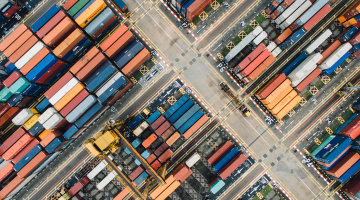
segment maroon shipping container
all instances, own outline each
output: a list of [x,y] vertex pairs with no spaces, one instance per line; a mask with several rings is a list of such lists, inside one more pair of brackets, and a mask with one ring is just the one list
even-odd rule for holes
[[1,155],[6,151],[17,141],[27,132],[21,127],[11,135],[0,147],[0,155]]
[[174,133],[176,129],[172,126],[164,132],[161,136],[165,141]]
[[155,170],[157,170],[161,165],[161,163],[157,160],[155,160],[151,165],[151,167]]
[[271,19],[275,20],[281,13],[276,9],[270,16]]
[[83,81],[85,80],[94,72],[107,60],[105,56],[101,53],[98,53],[94,58],[83,67],[80,71],[76,73],[76,77],[81,81]]
[[239,71],[241,71],[247,67],[252,61],[256,59],[256,57],[260,55],[261,53],[266,47],[262,42],[258,47],[249,54],[244,60],[239,63],[236,67]]
[[11,107],[0,119],[0,128],[4,129],[5,128],[11,123],[13,117],[14,117],[22,110],[16,107]]
[[89,95],[89,92],[85,89],[83,90],[73,99],[63,108],[61,109],[60,114],[64,117],[68,114],[80,103]]
[[45,92],[44,96],[49,99],[55,95],[58,91],[74,77],[69,71],[68,73],[67,73],[56,82],[49,90]]
[[215,163],[221,156],[233,146],[233,143],[232,142],[228,140],[228,141],[223,144],[219,149],[210,156],[207,160],[211,165]]
[[320,68],[316,68],[313,72],[308,75],[301,83],[297,85],[294,89],[299,93],[304,89],[305,89],[307,85],[308,85],[318,76],[322,73],[322,70]]
[[308,31],[318,22],[319,22],[322,17],[323,17],[332,9],[330,5],[326,4],[323,8],[318,11],[308,22],[304,24],[303,28],[307,31]]
[[161,126],[156,129],[155,133],[159,136],[160,136],[171,126],[170,122],[166,121],[161,125]]
[[355,195],[356,193],[360,191],[360,173],[359,175],[351,179],[348,183],[348,184],[343,187],[342,190],[347,193],[351,195]]
[[65,61],[60,60],[57,62],[47,71],[36,81],[36,83],[41,84],[45,84],[53,78],[56,74],[64,68],[67,64]]
[[155,130],[165,121],[166,121],[165,117],[161,115],[158,119],[151,124],[151,127]]
[[78,0],[69,0],[65,2],[62,6],[64,9],[68,11],[70,8],[78,2]]
[[360,1],[358,1],[354,4],[353,5],[350,10],[349,10],[341,16],[345,17],[347,19],[349,19],[359,14],[358,10],[355,8],[358,7],[360,5]]
[[20,151],[21,152],[17,154],[12,160],[13,163],[16,164],[28,153],[32,150],[35,146],[40,144],[40,141],[37,139],[33,139],[25,148]]
[[240,153],[234,158],[223,168],[218,173],[222,180],[224,180],[242,164],[247,158],[245,155]]
[[20,72],[16,71],[15,71],[3,81],[3,85],[8,88],[21,77],[23,77],[23,76]]
[[2,105],[1,103],[0,112],[0,117],[1,117],[11,108],[7,103],[3,103]]
[[293,32],[294,32],[299,28],[301,27],[296,23],[296,21],[292,23],[289,27],[289,29]]
[[94,33],[91,37],[94,39],[96,39],[100,34],[104,32],[104,30],[112,24],[117,18],[115,15],[113,17],[109,19],[106,23],[102,25],[100,29]]
[[87,177],[85,177],[82,179],[71,188],[68,192],[71,196],[73,196],[77,194],[89,181]]
[[65,18],[66,14],[61,10],[56,14],[42,27],[36,33],[36,34],[40,39],[42,38],[49,32],[58,24]]
[[351,54],[350,59],[354,60],[355,59],[359,57],[360,55],[360,50],[358,51],[354,52],[356,53]]
[[39,41],[36,36],[31,36],[26,42],[9,57],[9,59],[12,63],[16,63],[16,61],[17,61],[30,49]]
[[149,164],[153,162],[156,158],[157,157],[153,154],[151,154],[146,160]]
[[264,86],[263,87],[256,95],[259,99],[264,99],[271,94],[271,92],[275,89],[287,78],[285,74],[283,73],[281,74],[276,76]]
[[272,12],[270,9],[271,8],[266,8],[265,11],[269,16]]
[[144,170],[142,167],[143,166],[137,166],[139,167],[135,168],[136,169],[132,171],[129,175],[130,180],[134,181]]
[[10,18],[19,8],[16,4],[12,4],[14,5],[5,13],[2,15],[5,16],[6,18]]
[[360,41],[360,32],[357,33],[349,40],[350,44],[355,45],[359,43]]
[[168,146],[165,142],[157,148],[154,152],[154,153],[157,157],[161,155],[168,147]]
[[173,151],[169,148],[157,159],[162,163],[164,163],[173,153]]
[[180,181],[183,176],[188,173],[189,169],[184,163],[183,163],[179,165],[173,172],[174,179]]
[[30,97],[27,97],[21,101],[21,103],[16,107],[22,108],[26,105],[27,105],[28,102],[33,100],[35,97],[34,97],[28,96]]

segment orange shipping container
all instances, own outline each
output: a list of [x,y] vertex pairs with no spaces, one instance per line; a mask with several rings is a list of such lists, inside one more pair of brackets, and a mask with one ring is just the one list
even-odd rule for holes
[[281,74],[276,76],[267,83],[267,84],[261,87],[263,88],[259,90],[256,95],[259,99],[263,99],[265,98],[276,88],[287,78],[285,74],[283,73]]
[[42,147],[46,147],[49,144],[57,137],[62,135],[62,132],[58,131],[53,131],[45,137],[44,140],[41,141],[40,144]]
[[44,47],[33,57],[33,58],[20,69],[20,72],[24,75],[25,75],[31,71],[37,64],[51,52],[48,48]]
[[126,76],[130,77],[146,60],[150,58],[150,52],[145,48],[139,52],[129,63],[124,66],[121,70]]
[[190,138],[192,134],[196,132],[202,125],[206,123],[209,118],[208,116],[204,115],[201,118],[187,130],[183,135],[186,139]]
[[257,77],[269,66],[276,60],[276,56],[275,58],[272,54],[270,56],[249,75],[246,78],[248,82],[252,81]]
[[8,183],[0,192],[0,199],[4,199],[14,190],[26,179],[22,178],[19,178],[21,177],[16,176],[13,180]]
[[108,57],[113,58],[126,46],[134,39],[134,35],[128,30],[126,33],[117,40],[116,40],[112,46],[105,51],[105,53]]
[[332,167],[327,172],[328,174],[337,178],[339,178],[351,167],[360,159],[360,155],[357,153],[353,151],[350,151],[342,158]]
[[128,195],[130,190],[128,185],[127,187],[122,190],[113,200],[122,200]]
[[[281,92],[270,104],[265,105],[269,110],[273,109],[280,101],[290,93],[293,89],[290,85],[287,88]],[[262,101],[264,100],[259,100]]]
[[270,95],[263,100],[261,101],[265,104],[268,104],[272,102],[272,101],[277,98],[276,97],[280,95],[281,92],[285,90],[289,85],[290,87],[291,81],[288,79],[287,79],[279,85],[276,89],[272,91]]
[[12,146],[12,147],[5,152],[2,156],[6,161],[10,160],[16,156],[23,148],[33,140],[33,138],[30,134],[26,133]]
[[81,83],[77,83],[70,91],[57,102],[54,106],[54,108],[58,111],[59,111],[63,108],[74,98],[86,87]]
[[155,200],[164,200],[173,192],[181,185],[180,181],[174,181],[169,187],[158,196]]
[[40,140],[44,140],[53,130],[45,130],[38,136]]
[[48,156],[48,153],[44,150],[39,153],[27,164],[16,174],[21,178],[24,178],[29,175],[32,171],[36,169],[36,167],[40,165]]
[[95,47],[92,48],[92,49],[88,51],[85,55],[70,68],[70,72],[75,75],[77,73],[89,62],[101,51]]
[[27,30],[28,30],[28,27],[24,24],[20,24],[15,30],[0,43],[0,51],[4,52],[6,48],[7,48],[19,37]]
[[101,44],[100,47],[103,51],[105,51],[118,39],[125,33],[128,31],[128,27],[127,29],[126,25],[122,25]]
[[166,143],[169,145],[167,146],[170,146],[174,143],[179,139],[181,135],[177,132],[175,132],[167,141],[166,139]]
[[37,37],[33,35],[17,50],[9,57],[9,59],[12,63],[16,63],[16,61],[20,59],[31,47],[35,45],[38,41]]
[[13,166],[15,165],[11,162],[10,162],[1,169],[0,170],[0,183],[2,182],[14,172]]
[[83,28],[95,18],[101,11],[107,7],[106,3],[102,0],[97,0],[89,6],[82,14],[75,19],[75,21],[79,26]]
[[274,115],[275,114],[279,113],[281,109],[285,107],[291,100],[297,96],[297,92],[294,90],[292,90],[289,94],[278,103],[271,111]]
[[165,181],[165,184],[161,186],[159,186],[151,192],[150,193],[151,198],[155,199],[157,197],[166,189],[172,184],[175,180],[173,176],[174,175],[170,175]]
[[80,81],[84,81],[85,80],[98,68],[107,60],[105,56],[101,53],[99,53],[87,64],[76,74],[76,76]]
[[66,17],[56,26],[42,39],[45,44],[49,46],[54,48],[65,39],[68,35],[74,31],[76,27],[74,22],[68,17]]
[[29,30],[27,30],[19,37],[7,48],[6,49],[3,53],[5,54],[5,56],[9,57],[23,44],[33,35],[31,31]]
[[53,52],[57,57],[61,58],[67,54],[71,49],[85,37],[85,34],[79,29],[75,29],[70,35],[55,48]]
[[338,40],[337,40],[334,42],[323,51],[321,55],[324,57],[319,61],[318,60],[317,64],[320,64],[335,51],[341,44],[342,43]]
[[274,41],[277,45],[279,45],[287,39],[292,33],[291,29],[289,28],[288,28],[282,32]]
[[142,142],[142,145],[146,148],[148,148],[157,138],[158,137],[154,134],[156,133],[152,133],[146,140]]
[[285,117],[290,111],[291,110],[299,103],[302,99],[298,94],[294,99],[281,110],[278,114],[274,115],[277,119],[281,119]]

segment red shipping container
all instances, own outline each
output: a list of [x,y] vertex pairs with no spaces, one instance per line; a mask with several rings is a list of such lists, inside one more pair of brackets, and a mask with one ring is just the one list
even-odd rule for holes
[[186,17],[189,21],[193,21],[195,17],[196,17],[213,1],[211,0],[196,0],[194,3],[189,6],[186,13]]
[[250,63],[250,65],[249,65],[242,71],[240,73],[241,76],[244,77],[248,75],[253,71],[269,56],[270,56],[271,52],[267,49],[265,49],[255,60]]
[[161,165],[161,163],[157,160],[155,160],[151,165],[151,167],[155,170],[157,170]]
[[316,68],[313,72],[308,75],[301,83],[297,85],[294,89],[299,93],[304,89],[305,89],[307,85],[308,85],[318,76],[322,73],[322,70],[320,68]]
[[20,8],[15,4],[13,4],[12,8],[10,8],[6,13],[5,12],[3,16],[7,17],[5,18],[9,18]]
[[157,157],[153,154],[151,154],[146,160],[150,165],[156,158]]
[[308,31],[318,22],[331,10],[331,6],[327,4],[323,7],[323,8],[318,11],[308,22],[303,25],[303,28],[307,31]]
[[290,30],[294,32],[299,28],[301,27],[295,22],[293,22],[289,27]]
[[148,148],[157,138],[157,137],[154,133],[150,135],[146,140],[142,142],[142,145],[146,148]]
[[21,108],[25,107],[25,104],[26,106],[28,102],[33,100],[34,99],[36,98],[34,97],[28,96],[30,97],[27,97],[23,100],[21,102],[17,107]]
[[179,165],[173,172],[174,179],[180,181],[183,176],[188,173],[189,169],[184,163],[183,163]]
[[183,175],[179,181],[182,182],[183,182],[194,172],[190,169],[189,169],[186,174]]
[[345,13],[342,15],[345,19],[349,19],[359,14],[359,12],[356,8],[360,5],[360,2],[358,2],[354,3],[351,7],[350,10],[349,10]]
[[159,136],[161,136],[169,127],[170,129],[171,124],[169,123],[171,122],[165,121],[161,126],[156,129],[155,133]]
[[273,12],[271,10],[268,6],[265,10],[265,12],[269,15]]
[[[110,26],[117,18],[115,15],[109,19],[103,26],[91,36],[94,40],[95,39],[98,37],[99,37],[100,34],[105,34],[104,30]],[[102,35],[100,38],[103,37]]]
[[95,47],[94,47],[88,51],[85,55],[81,57],[81,59],[74,64],[70,69],[70,72],[75,75],[88,63],[101,51]]
[[355,45],[359,43],[360,41],[360,32],[357,33],[349,40],[350,44]]
[[69,71],[68,73],[67,73],[56,82],[49,90],[45,92],[44,96],[49,99],[51,99],[51,97],[52,97],[66,84],[74,77]]
[[31,71],[37,64],[51,52],[52,51],[45,47],[43,47],[33,58],[20,69],[20,72],[24,75],[25,75]]
[[12,160],[13,163],[16,164],[28,153],[37,145],[41,143],[40,142],[39,140],[35,138],[35,139],[32,140],[25,148],[21,150],[21,152],[16,155]]
[[70,8],[78,2],[78,0],[69,0],[65,2],[62,6],[64,9],[68,11]]
[[244,60],[239,63],[236,67],[239,71],[242,71],[244,69],[263,52],[266,47],[262,42],[258,47],[249,54]]
[[338,40],[337,40],[334,42],[325,49],[325,50],[320,54],[324,57],[316,63],[320,64],[335,51],[341,44],[342,43]]
[[33,35],[17,50],[9,57],[9,59],[12,63],[16,63],[21,57],[39,41],[36,36]]
[[0,147],[0,155],[3,155],[4,153],[5,152],[27,132],[21,127],[13,133]]
[[16,71],[15,71],[3,81],[3,85],[8,88],[21,77],[23,77],[23,76],[20,72]]
[[272,13],[271,12],[270,18],[274,20],[281,14],[277,9]]
[[247,158],[244,154],[239,154],[234,158],[224,167],[219,171],[219,176],[220,176],[222,180],[224,180],[242,164]]
[[187,130],[183,135],[186,139],[190,138],[192,134],[196,132],[199,128],[205,124],[209,118],[207,115],[203,115],[200,119]]
[[43,150],[39,153],[27,164],[17,173],[18,177],[23,178],[27,177],[30,173],[34,170],[47,158],[49,154],[44,150]]
[[18,38],[7,48],[6,49],[3,53],[5,54],[5,56],[9,57],[23,44],[33,35],[31,31],[29,30],[27,30]]
[[126,33],[113,43],[113,45],[105,51],[105,53],[108,57],[113,58],[125,47],[134,39],[134,36],[130,30],[129,29]]
[[61,108],[60,114],[64,117],[68,114],[79,104],[89,95],[89,92],[85,89],[84,89],[73,99],[62,109]]
[[36,81],[36,83],[41,84],[47,84],[48,82],[49,81],[63,69],[67,64],[65,61],[60,60],[57,62],[46,72]]
[[360,115],[356,117],[345,127],[345,128],[340,131],[339,135],[345,135],[354,127],[359,125],[360,123]]
[[176,129],[172,126],[164,132],[161,136],[164,140],[166,140],[174,133]]
[[53,16],[49,21],[36,32],[36,34],[40,39],[42,38],[49,32],[58,24],[65,18],[66,14],[61,10]]
[[92,74],[107,60],[105,56],[101,53],[99,53],[87,64],[77,73],[76,72],[76,76],[80,81],[84,81],[85,80]]
[[169,148],[157,159],[162,163],[166,162],[166,161],[173,153],[173,151]]
[[40,144],[42,147],[46,147],[49,144],[57,137],[62,135],[62,132],[58,131],[53,131],[45,137],[44,140],[41,141]]
[[16,156],[22,149],[34,139],[30,134],[26,133],[12,146],[12,147],[5,152],[2,156],[6,161],[10,160]]
[[0,117],[4,115],[11,107],[6,103],[3,103],[0,108]]
[[6,197],[14,190],[26,179],[22,178],[19,178],[21,177],[16,176],[13,180],[8,183],[0,192],[0,199],[5,199],[5,197]]
[[12,61],[8,61],[4,66],[5,67],[7,67],[11,62]]
[[275,1],[277,0],[273,0],[273,2],[271,4],[276,8],[280,5]]
[[139,167],[135,168],[136,169],[132,171],[129,175],[130,180],[132,180],[132,181],[136,179],[144,170],[142,167],[143,166],[137,166]]
[[4,52],[11,44],[25,32],[29,28],[24,24],[20,24],[15,30],[0,43],[0,51]]
[[352,139],[353,140],[357,138],[360,134],[360,122],[358,122],[358,123],[347,131],[344,135]]
[[271,55],[260,65],[250,74],[245,78],[244,79],[244,80],[246,83],[250,82],[254,80],[269,66],[277,59],[272,55]]
[[256,95],[259,99],[264,99],[271,94],[273,90],[274,90],[287,78],[285,74],[283,73],[281,74],[276,76],[264,86],[262,88]]
[[160,117],[151,124],[151,127],[155,130],[165,121],[166,121],[165,117],[161,115]]
[[349,153],[348,153],[335,164],[331,169],[327,171],[328,174],[337,178],[339,178],[349,169],[360,159],[360,155],[357,153],[353,151],[349,151]]
[[274,41],[277,45],[279,45],[287,39],[293,32],[290,28],[288,28],[284,30]]
[[210,164],[211,165],[215,163],[222,155],[232,147],[233,147],[233,143],[232,142],[228,140],[227,142],[226,142],[207,159],[207,160]]
[[2,182],[12,174],[15,170],[13,168],[14,164],[11,162],[10,162],[1,169],[0,170],[0,183]]
[[168,147],[169,146],[165,143],[164,143],[158,147],[154,152],[154,153],[157,157],[161,155]]
[[358,51],[354,52],[356,53],[351,54],[350,59],[354,60],[355,59],[359,57],[360,55],[360,50]]
[[104,51],[105,51],[112,46],[115,41],[119,39],[122,35],[126,33],[128,30],[127,26],[125,24],[121,26],[112,34],[100,45],[100,48]]
[[73,196],[79,192],[89,181],[87,178],[88,177],[85,177],[82,179],[71,188],[68,192],[71,196]]
[[284,9],[282,10],[285,10],[296,0],[285,0],[278,6],[280,6]]
[[57,46],[64,40],[76,29],[76,25],[75,24],[69,17],[65,17],[63,20],[50,31],[48,32],[49,33],[42,38],[43,42],[50,47],[54,48]]
[[133,85],[130,81],[129,84],[116,95],[115,94],[115,98],[114,96],[113,99],[109,101],[110,102],[106,105],[114,105],[112,104],[116,103],[117,100],[121,98],[119,97],[123,97],[121,96],[126,93]]
[[0,128],[4,129],[12,122],[12,118],[16,116],[16,115],[22,110],[16,107],[11,107],[0,119]]

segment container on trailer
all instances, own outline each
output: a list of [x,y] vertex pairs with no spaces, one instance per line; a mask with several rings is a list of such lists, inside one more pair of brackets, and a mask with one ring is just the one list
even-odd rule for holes
[[21,110],[12,120],[12,122],[16,125],[21,125],[23,124],[31,117],[36,113],[38,112],[34,109],[25,108]]
[[306,0],[298,0],[293,3],[283,12],[282,13],[279,17],[277,17],[275,21],[278,25],[291,15],[297,8],[301,6],[301,4]]
[[104,51],[105,51],[113,45],[115,41],[116,41],[124,34],[128,31],[128,29],[125,24],[121,26],[106,39],[100,46],[100,48]]
[[266,49],[254,60],[243,70],[239,73],[240,75],[240,76],[244,77],[248,75],[254,70],[269,56],[270,56],[271,52],[267,49]]
[[321,74],[322,70],[320,68],[316,68],[313,72],[306,77],[303,81],[294,88],[296,91],[300,93],[304,88],[305,90],[305,87],[311,83],[315,78]]
[[166,120],[163,124],[158,127],[155,131],[156,135],[160,136],[172,125],[167,121]]
[[293,90],[293,89],[290,85],[288,86],[273,100],[268,104],[265,104],[266,107],[270,110],[274,108],[277,104]]
[[42,27],[60,10],[58,6],[57,5],[53,5],[50,9],[45,12],[38,20],[34,22],[32,26],[30,28],[35,32],[36,32]]
[[263,43],[261,44],[254,50],[242,61],[236,66],[237,72],[239,72],[246,68],[252,61],[256,59],[256,57],[260,55],[264,50],[266,47]]
[[227,141],[210,156],[209,157],[207,160],[208,161],[210,165],[212,165],[223,155],[231,148],[233,147],[233,145],[231,141],[229,140]]
[[181,136],[179,133],[180,132],[174,132],[176,133],[172,134],[172,136],[167,139],[166,142],[168,146],[170,146],[176,142]]
[[42,147],[39,145],[36,146],[27,154],[13,167],[16,172],[19,172],[24,166],[30,162],[32,158],[33,158],[39,153],[42,151]]
[[75,123],[75,125],[79,128],[87,126],[96,116],[96,115],[101,113],[101,111],[103,111],[105,107],[100,103],[98,102],[96,102],[89,110],[84,113],[84,115],[79,118]]
[[199,111],[195,111],[197,112],[191,116],[182,126],[178,129],[181,134],[184,134],[195,122],[201,118],[204,114],[202,110],[197,110]]
[[342,56],[346,54],[346,52],[350,50],[352,46],[349,42],[343,44],[338,48],[326,59],[319,65],[319,68],[323,70],[327,69],[334,65]]
[[133,170],[129,175],[129,179],[133,181],[142,173],[144,172],[144,170],[142,166],[139,166]]
[[293,61],[281,72],[287,76],[288,75],[301,63],[305,60],[308,56],[306,52],[304,52],[302,53],[293,60]]
[[0,147],[0,155],[3,155],[4,153],[5,152],[15,144],[26,132],[23,128],[20,127],[20,128],[13,133]]
[[48,48],[44,47],[44,44],[41,42],[39,42],[36,44],[25,54],[15,63],[15,65],[19,70],[20,68],[20,72],[25,75],[29,72],[39,63],[51,52]]
[[39,41],[36,36],[31,36],[28,40],[17,49],[9,58],[9,60],[13,63],[15,63],[25,54]]
[[319,0],[313,4],[296,22],[299,26],[301,26],[305,24],[307,22],[321,9],[328,3],[328,0]]
[[240,153],[231,160],[223,169],[218,172],[222,180],[225,180],[227,177],[231,175],[231,173],[235,171],[247,158],[244,154]]
[[352,55],[351,54],[350,52],[346,52],[342,57],[329,68],[324,70],[323,73],[323,74],[328,75],[330,74],[344,62],[348,58]]
[[292,82],[290,86],[295,87],[304,79],[316,68],[317,64],[316,64],[322,57],[322,56],[319,52],[308,57],[301,63],[287,76],[291,81]]
[[42,38],[49,32],[58,24],[60,23],[60,21],[64,19],[66,15],[61,9],[60,11],[55,14],[46,24],[36,32],[36,35],[40,38]]
[[154,133],[150,135],[147,139],[142,142],[142,145],[146,148],[148,148],[157,138],[157,137]]
[[114,59],[115,62],[118,66],[121,69],[139,53],[144,47],[141,43],[135,40],[131,43],[117,55]]
[[311,7],[312,3],[308,0],[306,1],[294,12],[282,23],[280,24],[280,28],[283,30],[287,28],[289,26],[301,15],[310,7]]
[[145,48],[139,52],[133,59],[129,61],[129,63],[124,66],[121,70],[126,76],[130,77],[133,73],[139,69],[139,67],[145,63],[150,57],[151,56],[149,51]]
[[259,99],[263,99],[270,95],[271,92],[275,89],[283,82],[284,82],[287,77],[286,76],[283,72],[282,74],[276,76],[264,86],[263,87],[256,95]]
[[0,170],[0,183],[7,179],[13,172],[14,174],[14,170],[13,168],[14,164],[11,162],[10,162],[2,168]]
[[3,52],[5,56],[9,57],[23,44],[32,36],[32,32],[29,30],[27,30],[19,37],[9,46]]
[[56,151],[60,148],[61,148],[62,144],[64,144],[65,140],[61,137],[57,137],[59,138],[55,138],[48,146],[46,146],[45,150],[50,154],[55,152]]
[[164,153],[163,151],[163,155],[162,153],[158,158],[158,160],[162,163],[164,163],[173,153],[173,152],[169,147]]
[[144,181],[145,181],[148,176],[149,175],[145,172],[143,172],[134,180],[133,184],[134,182],[135,186],[141,185],[140,184]]
[[66,120],[71,123],[74,122],[84,113],[95,103],[96,99],[93,95],[90,95],[87,97],[77,106],[66,116]]
[[187,94],[184,94],[181,98],[168,109],[164,114],[164,115],[166,118],[170,118],[181,106],[187,102],[190,98]]
[[324,50],[321,54],[323,57],[317,64],[320,64],[334,52],[341,44],[342,43],[338,40],[337,40],[334,42],[325,49]]
[[221,188],[225,186],[225,182],[223,180],[219,179],[215,182],[215,183],[210,186],[210,191],[214,194],[215,194],[219,191],[220,191]]
[[321,34],[309,45],[307,47],[305,50],[305,52],[309,55],[313,52],[326,40],[332,35],[332,32],[328,29],[327,29]]
[[99,13],[107,7],[106,3],[102,0],[97,0],[89,6],[84,12],[77,17],[75,17],[75,22],[82,28],[83,28],[89,24]]

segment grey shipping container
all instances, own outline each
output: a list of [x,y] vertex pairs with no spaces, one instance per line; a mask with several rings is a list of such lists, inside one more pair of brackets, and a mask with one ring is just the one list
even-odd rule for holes
[[296,22],[299,26],[301,26],[303,25],[312,17],[323,7],[324,7],[327,2],[328,4],[328,0],[319,0],[310,7]]
[[66,116],[66,120],[71,123],[75,122],[80,116],[84,113],[95,103],[96,99],[93,95],[90,95],[85,99],[73,110]]
[[99,15],[87,26],[86,25],[85,31],[91,36],[103,26],[108,20],[114,16],[114,14],[108,6],[103,12]]

